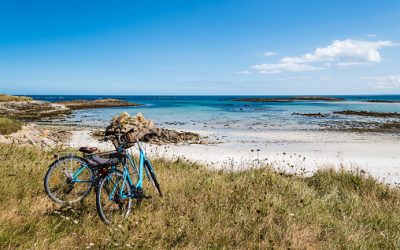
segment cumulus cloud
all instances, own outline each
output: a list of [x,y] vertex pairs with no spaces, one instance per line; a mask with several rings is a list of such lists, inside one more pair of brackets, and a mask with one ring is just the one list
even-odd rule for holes
[[327,61],[330,62],[334,61],[349,60],[367,62],[380,62],[382,59],[378,49],[385,47],[393,46],[397,45],[390,41],[371,41],[357,40],[348,39],[344,40],[336,40],[332,42],[329,46],[322,48],[318,48],[312,53],[305,54],[299,57],[284,57],[281,62],[302,63],[325,62]]
[[360,79],[370,82],[374,88],[383,89],[389,89],[400,88],[400,75],[388,75],[388,76],[368,77],[363,77]]
[[398,44],[388,40],[386,41],[370,41],[360,40],[347,39],[343,40],[334,40],[329,46],[315,49],[314,52],[301,55],[297,57],[284,57],[276,63],[272,64],[260,64],[251,66],[252,69],[256,69],[261,73],[280,73],[286,71],[298,72],[301,71],[312,71],[324,69],[336,66],[343,68],[353,66],[357,66],[381,62],[382,58],[379,50],[385,47],[397,46]]

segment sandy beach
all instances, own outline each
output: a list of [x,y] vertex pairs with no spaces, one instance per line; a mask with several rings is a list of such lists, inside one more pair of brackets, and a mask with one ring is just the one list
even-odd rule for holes
[[[279,130],[257,131],[235,130],[214,131],[210,130],[192,130],[200,135],[205,136],[218,143],[205,144],[154,145],[148,144],[144,145],[148,154],[153,157],[163,157],[169,159],[178,159],[201,163],[211,168],[231,170],[241,170],[253,167],[260,167],[269,164],[281,171],[285,171],[294,173],[311,174],[318,169],[333,167],[354,170],[363,170],[385,183],[396,185],[400,182],[400,141],[398,135],[366,133],[351,133],[328,131],[285,131]],[[113,146],[109,143],[101,142],[90,136],[90,130],[72,131],[71,147],[78,147],[83,145],[96,146],[103,150],[112,150]],[[222,138],[217,140],[214,138]]]

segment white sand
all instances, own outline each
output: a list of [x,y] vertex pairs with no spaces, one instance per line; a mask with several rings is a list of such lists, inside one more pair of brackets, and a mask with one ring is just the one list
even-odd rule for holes
[[[263,131],[233,130],[228,129],[217,131],[211,131],[201,130],[192,132],[197,132],[204,136],[208,136],[212,140],[218,139],[224,143],[207,145],[167,145],[159,146],[146,144],[147,154],[151,156],[164,157],[170,159],[184,159],[201,163],[213,168],[220,168],[238,170],[254,167],[259,167],[268,163],[281,170],[299,172],[311,173],[317,169],[329,167],[352,169],[358,168],[364,170],[381,181],[390,184],[400,184],[400,137],[393,135],[345,133],[335,132],[307,131],[289,131],[271,130]],[[96,146],[103,150],[110,150],[114,147],[109,143],[100,143],[95,139],[91,137],[89,131],[74,131],[71,143],[71,147],[86,146]]]

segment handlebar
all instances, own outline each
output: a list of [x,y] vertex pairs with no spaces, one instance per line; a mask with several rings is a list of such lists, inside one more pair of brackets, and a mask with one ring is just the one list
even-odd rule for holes
[[131,133],[135,131],[133,128],[129,130],[126,132],[122,132],[122,128],[119,124],[117,127],[117,130],[116,128],[114,133],[110,132],[105,134],[103,141],[108,141],[117,139],[119,144],[118,148],[124,148],[128,145],[132,145],[136,143],[138,144],[139,148],[141,148],[141,147],[138,140],[136,138],[135,142],[128,142],[125,140],[123,140],[123,136],[127,134],[127,133]]

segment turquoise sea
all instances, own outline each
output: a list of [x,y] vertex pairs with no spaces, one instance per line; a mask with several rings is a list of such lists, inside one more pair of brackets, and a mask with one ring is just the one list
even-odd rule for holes
[[[292,113],[330,113],[343,110],[357,110],[387,112],[400,112],[400,95],[348,96],[330,96],[345,99],[344,101],[310,101],[276,102],[261,103],[232,101],[232,99],[245,96],[119,96],[57,95],[34,95],[33,99],[53,102],[80,99],[116,98],[137,103],[144,104],[144,106],[134,107],[110,108],[78,110],[65,119],[55,121],[56,123],[73,124],[85,127],[92,127],[105,126],[112,117],[124,111],[134,114],[140,112],[147,118],[154,120],[159,125],[165,127],[196,130],[201,129],[285,129],[307,129],[318,127],[327,122],[342,120],[376,120],[377,118],[356,117],[352,116],[307,117],[295,115]],[[271,98],[290,97],[288,96],[256,96]],[[392,101],[394,102],[367,102],[371,100]]]

